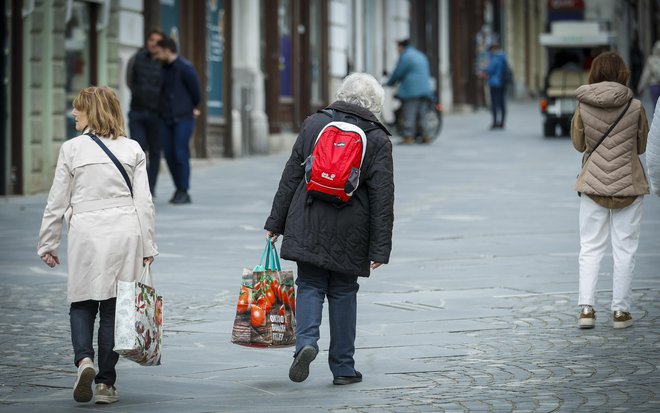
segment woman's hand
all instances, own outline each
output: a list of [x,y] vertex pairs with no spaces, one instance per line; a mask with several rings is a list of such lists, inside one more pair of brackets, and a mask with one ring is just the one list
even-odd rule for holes
[[154,261],[154,257],[152,256],[148,257],[143,258],[143,266],[149,265]]
[[56,256],[50,253],[45,253],[41,258],[43,262],[51,268],[55,267],[56,265],[60,263],[59,258]]
[[266,237],[271,240],[271,243],[275,244],[279,235],[280,234],[276,234],[270,231],[266,231]]

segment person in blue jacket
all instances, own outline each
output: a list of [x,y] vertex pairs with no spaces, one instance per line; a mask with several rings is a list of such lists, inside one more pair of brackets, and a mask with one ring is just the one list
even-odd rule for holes
[[422,139],[423,143],[431,143],[431,133],[425,120],[426,113],[428,109],[427,100],[433,98],[430,82],[430,68],[428,58],[420,51],[411,45],[408,39],[397,42],[400,55],[396,66],[386,85],[393,86],[399,83],[397,96],[402,101],[403,119],[403,144],[414,144],[416,134],[416,126],[418,122],[423,133]]
[[201,90],[198,75],[191,63],[177,54],[177,47],[175,41],[169,37],[165,37],[158,42],[158,58],[163,62],[162,77],[162,84],[159,102],[160,109],[162,146],[166,160],[176,188],[175,192],[170,202],[174,204],[187,204],[192,201],[188,193],[190,181],[190,159],[189,143],[194,129],[195,119],[200,113],[196,107],[201,103]]
[[489,48],[488,59],[488,64],[481,70],[487,78],[490,90],[491,104],[491,109],[493,118],[493,122],[490,129],[504,129],[506,114],[506,87],[511,75],[508,62],[506,55],[500,48],[499,43],[493,43]]

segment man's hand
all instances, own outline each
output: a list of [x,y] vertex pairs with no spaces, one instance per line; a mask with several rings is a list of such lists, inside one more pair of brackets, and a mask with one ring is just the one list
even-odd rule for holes
[[152,256],[148,257],[144,257],[143,260],[143,266],[149,265],[154,261],[154,257]]
[[370,268],[373,270],[374,270],[381,266],[383,264],[381,263],[375,262],[371,262]]
[[56,256],[50,253],[46,253],[41,257],[43,262],[51,268],[55,267],[56,265],[60,263],[59,258]]

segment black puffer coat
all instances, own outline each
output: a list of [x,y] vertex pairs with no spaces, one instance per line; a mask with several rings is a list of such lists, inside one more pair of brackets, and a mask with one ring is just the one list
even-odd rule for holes
[[315,139],[323,127],[332,120],[326,113],[315,113],[304,121],[290,157],[284,169],[265,229],[284,236],[281,251],[281,257],[288,260],[309,263],[328,270],[368,277],[370,272],[370,262],[388,263],[391,249],[394,193],[392,147],[388,131],[371,112],[363,108],[343,102],[336,102],[328,107],[338,112],[340,121],[350,122],[358,117],[371,122],[375,128],[366,131],[367,147],[361,170],[360,183],[351,200],[340,207],[309,196],[306,190],[303,161],[311,154]]

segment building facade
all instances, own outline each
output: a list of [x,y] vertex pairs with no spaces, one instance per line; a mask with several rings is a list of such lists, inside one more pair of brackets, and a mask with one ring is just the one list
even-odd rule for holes
[[[6,17],[1,20],[4,45],[0,67],[2,77],[0,129],[0,195],[37,193],[50,187],[60,144],[74,135],[70,103],[80,89],[89,85],[107,85],[117,90],[125,110],[129,107],[130,93],[124,80],[127,61],[143,45],[146,32],[158,27],[178,42],[180,54],[192,62],[200,75],[204,96],[191,147],[194,157],[234,157],[266,153],[287,148],[305,117],[330,103],[342,78],[352,71],[366,71],[384,82],[398,60],[396,41],[406,37],[430,58],[433,87],[446,112],[478,109],[487,105],[486,88],[478,70],[490,41],[499,40],[509,55],[514,74],[516,96],[536,96],[541,92],[547,70],[547,53],[538,45],[539,34],[548,31],[548,22],[560,14],[597,21],[617,34],[614,48],[626,57],[635,32],[646,56],[659,36],[660,7],[655,0],[626,1],[480,0],[182,0],[0,0]],[[388,89],[383,119],[391,122],[394,90]]]

